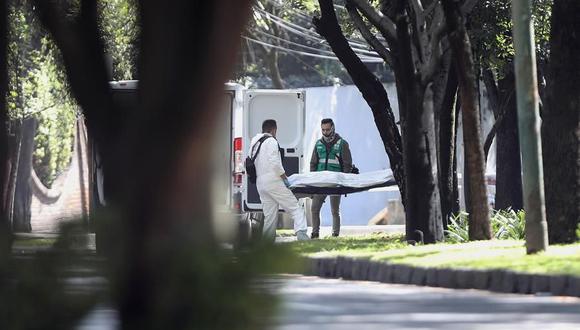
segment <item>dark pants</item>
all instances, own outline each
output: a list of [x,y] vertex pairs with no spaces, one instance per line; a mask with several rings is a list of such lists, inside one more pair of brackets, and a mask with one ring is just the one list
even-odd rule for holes
[[[325,200],[328,195],[315,195],[312,200],[311,210],[312,214],[312,227],[313,225],[312,233],[319,233],[320,227],[320,211]],[[340,231],[340,209],[339,211],[341,195],[332,195],[330,196],[331,210],[333,220],[332,231],[333,234],[338,235]]]

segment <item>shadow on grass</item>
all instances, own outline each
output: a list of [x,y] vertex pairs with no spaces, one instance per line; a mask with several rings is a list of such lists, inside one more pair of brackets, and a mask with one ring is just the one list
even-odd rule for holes
[[307,241],[303,241],[284,243],[281,245],[288,245],[295,253],[304,254],[320,252],[346,251],[374,252],[406,247],[407,245],[402,235],[393,235],[389,236],[385,235],[378,235],[377,234],[359,237],[349,237],[329,238],[319,239]]

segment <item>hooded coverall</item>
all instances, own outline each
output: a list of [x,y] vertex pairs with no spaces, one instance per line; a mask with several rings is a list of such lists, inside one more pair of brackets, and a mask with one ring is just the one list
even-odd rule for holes
[[[277,214],[280,207],[286,211],[291,217],[294,223],[294,229],[297,234],[302,230],[305,235],[307,228],[307,224],[304,211],[300,206],[297,199],[286,185],[281,177],[285,172],[281,161],[281,157],[278,144],[275,138],[267,138],[262,144],[261,148],[255,160],[256,173],[257,177],[256,182],[257,188],[263,208],[264,220],[263,236],[268,239],[274,240],[277,221]],[[259,133],[251,141],[249,153],[254,156],[258,149],[258,145],[254,146],[262,136],[269,133]]]

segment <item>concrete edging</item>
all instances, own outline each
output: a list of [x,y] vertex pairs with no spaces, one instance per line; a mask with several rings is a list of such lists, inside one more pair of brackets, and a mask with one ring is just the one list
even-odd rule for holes
[[340,257],[306,257],[306,275],[310,275],[331,278],[341,278],[349,280],[376,281],[375,282],[402,284],[460,289],[477,289],[503,293],[534,294],[548,293],[554,295],[580,297],[580,277],[564,275],[548,275],[519,273],[511,271],[498,269],[492,270],[482,270],[455,268],[425,268],[387,262],[372,261],[364,258]]

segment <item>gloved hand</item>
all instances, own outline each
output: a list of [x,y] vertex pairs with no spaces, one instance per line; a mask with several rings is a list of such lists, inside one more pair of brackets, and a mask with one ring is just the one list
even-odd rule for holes
[[289,188],[290,188],[290,184],[288,179],[286,178],[284,178],[283,181],[286,187]]

